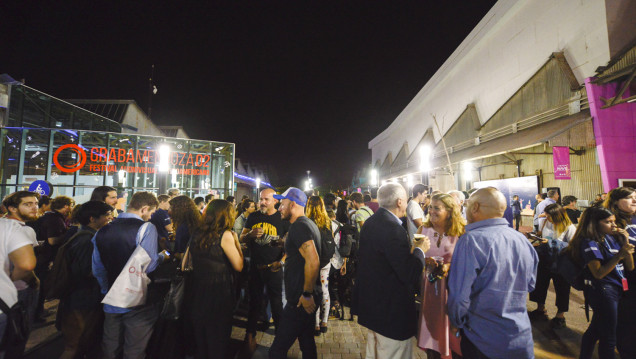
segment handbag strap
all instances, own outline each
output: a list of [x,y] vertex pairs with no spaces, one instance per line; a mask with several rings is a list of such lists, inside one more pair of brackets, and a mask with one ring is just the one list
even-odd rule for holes
[[[10,310],[10,309],[6,303],[0,297],[0,309],[5,315],[9,316]],[[2,339],[1,337],[0,340]]]

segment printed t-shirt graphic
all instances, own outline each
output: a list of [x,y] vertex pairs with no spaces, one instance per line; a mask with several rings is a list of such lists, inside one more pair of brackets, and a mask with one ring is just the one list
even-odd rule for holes
[[278,246],[272,246],[272,240],[276,238],[282,238],[286,232],[289,225],[289,221],[283,221],[279,212],[269,215],[257,211],[251,214],[248,218],[244,227],[250,231],[256,228],[263,228],[263,235],[259,238],[253,238],[248,241],[252,257],[251,262],[255,265],[260,266],[269,264],[282,258],[283,248]]

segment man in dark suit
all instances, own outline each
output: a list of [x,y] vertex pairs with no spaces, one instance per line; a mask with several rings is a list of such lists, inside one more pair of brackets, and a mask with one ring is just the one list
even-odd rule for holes
[[411,338],[416,334],[417,317],[414,300],[414,289],[421,283],[421,276],[424,265],[424,254],[431,245],[427,237],[416,240],[411,246],[406,230],[403,227],[399,218],[405,216],[407,205],[407,193],[401,185],[391,182],[379,188],[378,193],[379,210],[366,221],[360,233],[359,260],[358,270],[354,292],[354,305],[359,323],[369,329],[367,341],[366,358],[412,358],[412,347]]

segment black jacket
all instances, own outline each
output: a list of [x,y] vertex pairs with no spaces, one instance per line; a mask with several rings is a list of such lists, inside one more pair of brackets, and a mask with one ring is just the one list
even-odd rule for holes
[[410,244],[407,233],[388,210],[381,208],[364,223],[360,235],[357,276],[354,289],[354,301],[353,305],[360,324],[381,335],[396,340],[405,340],[415,335],[417,331],[417,315],[414,300],[415,287],[420,284],[423,266],[420,260],[410,253]]

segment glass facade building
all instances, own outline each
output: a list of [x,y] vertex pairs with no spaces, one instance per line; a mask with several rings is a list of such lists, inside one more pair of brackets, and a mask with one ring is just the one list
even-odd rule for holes
[[53,186],[53,196],[66,195],[75,198],[78,203],[88,200],[95,187],[106,185],[117,188],[120,193],[126,192],[130,195],[137,191],[164,193],[170,188],[179,188],[181,193],[191,197],[216,193],[223,198],[234,193],[234,144],[219,142],[121,133],[121,125],[116,122],[21,85],[11,85],[9,104],[6,122],[8,126],[1,128],[0,153],[0,193],[2,197],[17,190],[27,189],[35,180],[44,180]]
[[23,85],[9,85],[9,104],[8,119],[5,123],[10,127],[43,128],[57,128],[113,132],[122,132],[121,125],[117,122],[91,112],[39,91]]

